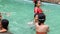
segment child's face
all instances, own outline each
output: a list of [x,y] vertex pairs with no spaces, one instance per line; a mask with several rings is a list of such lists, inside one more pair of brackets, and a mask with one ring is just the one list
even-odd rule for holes
[[37,23],[38,19],[38,15],[35,16],[35,20]]
[[38,0],[37,6],[39,7],[41,4],[40,0],[39,2]]

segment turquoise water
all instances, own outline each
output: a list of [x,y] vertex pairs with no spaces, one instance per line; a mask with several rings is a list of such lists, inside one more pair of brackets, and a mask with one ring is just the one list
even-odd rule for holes
[[[27,23],[33,20],[34,13],[33,12],[34,6],[32,2],[25,0],[0,0],[0,12],[10,13],[10,16],[5,15],[7,14],[2,14],[3,18],[4,18],[8,19],[10,23],[9,26],[9,31],[13,33],[14,34],[20,34],[18,33],[23,34],[36,34],[35,31],[36,30],[31,29],[28,25]],[[60,16],[60,5],[47,3],[42,3],[41,7],[44,12],[46,15],[46,20],[45,24],[48,24],[50,28],[50,32],[47,34],[60,34],[60,25],[59,27],[60,23],[59,24],[60,20],[59,18]]]

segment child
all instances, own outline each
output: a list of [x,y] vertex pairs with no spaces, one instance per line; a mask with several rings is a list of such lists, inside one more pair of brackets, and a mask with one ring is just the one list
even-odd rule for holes
[[38,14],[35,14],[34,17],[34,23],[37,23],[38,21]]
[[35,29],[35,23],[39,22],[38,21],[38,14],[34,14],[34,21],[28,22],[28,26],[29,25],[31,29]]
[[34,13],[36,14],[43,13],[42,9],[40,8],[41,2],[42,1],[38,0],[36,1],[35,2]]
[[49,26],[44,24],[44,23],[46,19],[45,15],[43,13],[39,13],[41,14],[38,14],[38,23],[35,23],[36,29],[36,34],[47,34],[47,33],[49,30]]
[[0,23],[0,32],[7,32],[8,31],[8,27],[9,21],[7,19],[3,19]]

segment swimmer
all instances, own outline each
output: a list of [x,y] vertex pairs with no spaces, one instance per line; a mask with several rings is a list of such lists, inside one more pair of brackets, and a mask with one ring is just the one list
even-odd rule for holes
[[34,13],[35,14],[43,13],[42,9],[40,8],[41,2],[42,1],[35,1]]
[[38,16],[38,23],[35,23],[36,30],[36,34],[47,34],[49,31],[49,26],[44,24],[44,23],[46,19],[45,15],[42,13],[41,12]]
[[34,17],[34,24],[37,23],[38,23],[38,14],[35,14]]
[[34,16],[34,20],[30,22],[28,22],[29,27],[30,26],[35,25],[33,24],[38,22],[38,14],[35,14]]
[[35,23],[38,23],[38,14],[35,14],[34,16],[34,20],[30,22],[28,22],[28,24],[32,30],[33,26],[35,29]]
[[7,19],[3,19],[0,23],[0,32],[2,33],[3,32],[7,32],[8,31],[8,27],[9,21]]

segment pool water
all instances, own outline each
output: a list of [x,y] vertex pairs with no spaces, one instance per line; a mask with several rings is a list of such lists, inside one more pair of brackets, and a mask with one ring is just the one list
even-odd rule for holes
[[[3,15],[3,19],[8,19],[9,21],[9,31],[13,33],[14,34],[20,34],[18,33],[23,34],[37,34],[35,33],[36,31],[35,30],[30,28],[27,23],[33,20],[34,18],[33,19],[34,15],[34,11],[33,13],[34,8],[34,4],[31,2],[27,0],[0,0],[0,12],[3,12],[2,17]],[[41,7],[44,12],[46,16],[46,20],[45,24],[48,24],[50,28],[50,32],[47,34],[60,34],[60,25],[59,27],[60,23],[59,23],[60,21],[59,17],[60,19],[60,5],[47,3],[42,3]],[[9,16],[8,16],[4,13],[9,13]]]

